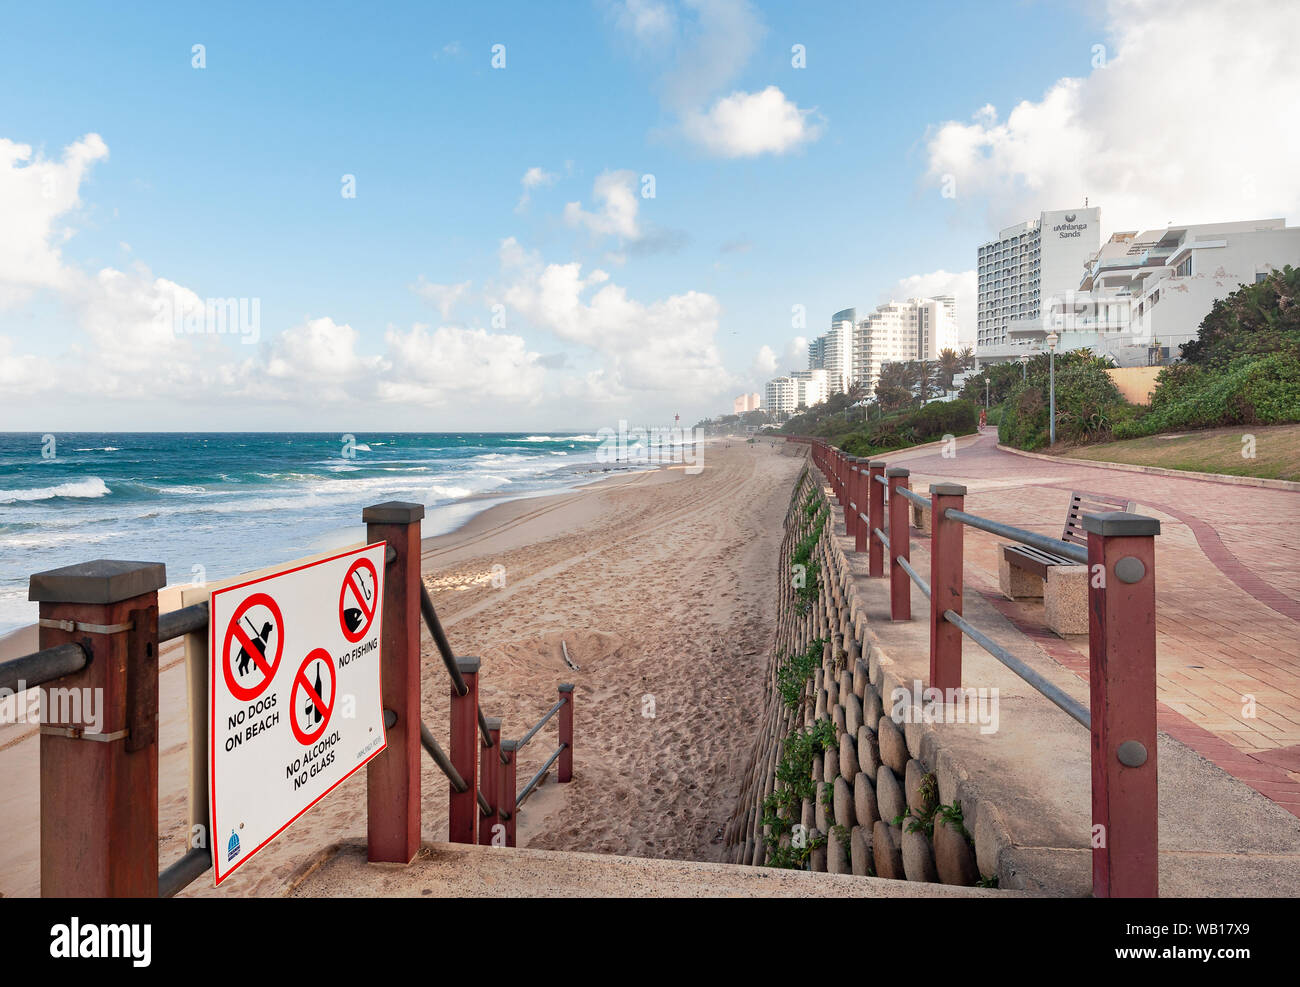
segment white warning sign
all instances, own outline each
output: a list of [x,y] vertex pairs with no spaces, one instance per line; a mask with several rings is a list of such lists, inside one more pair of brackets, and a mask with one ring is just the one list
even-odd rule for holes
[[385,748],[380,672],[380,650],[385,543],[377,544],[212,592],[210,602],[210,796],[215,882],[221,882],[330,791]]

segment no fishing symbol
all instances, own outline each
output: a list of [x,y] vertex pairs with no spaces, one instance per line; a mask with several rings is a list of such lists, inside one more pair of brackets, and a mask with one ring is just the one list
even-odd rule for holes
[[349,643],[355,643],[365,636],[373,621],[376,609],[378,577],[374,566],[369,559],[363,557],[357,559],[348,569],[341,586],[339,600],[339,616],[342,632]]

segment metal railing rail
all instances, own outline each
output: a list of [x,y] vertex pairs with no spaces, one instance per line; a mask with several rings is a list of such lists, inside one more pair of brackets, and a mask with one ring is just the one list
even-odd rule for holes
[[[125,727],[101,736],[74,726],[58,734],[78,743],[41,749],[42,792],[41,850],[42,894],[61,897],[174,896],[213,867],[212,847],[192,844],[180,858],[157,870],[158,800],[141,797],[131,786],[142,776],[133,756],[156,757],[158,649],[164,643],[187,637],[188,702],[198,705],[194,721],[200,736],[191,738],[189,817],[196,844],[210,839],[207,797],[209,781],[204,732],[211,618],[208,600],[158,614],[158,592],[165,584],[165,568],[161,563],[102,560],[31,575],[30,594],[40,605],[40,650],[0,663],[0,689],[29,690],[81,674],[80,683],[106,692],[106,719]],[[477,701],[479,658],[456,658],[418,571],[422,505],[393,502],[365,509],[368,543],[387,541],[385,578],[404,601],[386,620],[380,650],[382,682],[406,682],[385,695],[383,719],[391,754],[368,764],[368,847],[370,860],[407,862],[418,849],[420,808],[417,756],[410,747],[418,741],[450,783],[451,814],[461,827],[453,840],[497,844],[498,822],[507,823],[507,846],[514,846],[514,816],[558,760],[559,782],[571,781],[573,753],[573,685],[559,685],[560,698],[519,743],[500,739],[500,720],[487,717]],[[419,716],[419,647],[418,621],[426,625],[452,682],[453,732],[450,757]],[[560,712],[559,747],[517,800],[513,752],[530,741]],[[107,782],[86,792],[55,784],[70,771],[82,778],[88,770],[102,772]],[[503,770],[486,753],[498,748]],[[127,689],[112,686],[124,670]],[[418,733],[402,729],[402,721],[418,725]],[[404,816],[405,825],[392,825],[393,815]]]
[[[1096,896],[1152,897],[1158,894],[1158,778],[1156,770],[1157,706],[1154,566],[1159,520],[1123,511],[1093,513],[1082,516],[1086,545],[1064,541],[964,511],[966,486],[949,482],[931,483],[929,499],[910,490],[909,470],[869,460],[870,478],[899,498],[885,511],[883,492],[873,486],[866,516],[856,506],[862,498],[863,462],[819,439],[791,438],[811,445],[811,458],[845,511],[845,535],[854,537],[854,551],[870,550],[869,577],[886,576],[878,542],[889,548],[889,610],[892,620],[911,620],[911,585],[917,586],[930,602],[929,688],[948,694],[962,689],[962,642],[967,637],[1077,723],[1089,729],[1092,778],[1092,827],[1107,834],[1106,840],[1093,844],[1093,891]],[[964,528],[971,527],[1056,557],[1057,562],[1087,566],[1089,660],[1089,702],[1075,699],[963,617]],[[910,564],[911,519],[904,500],[928,511],[930,524],[929,581]],[[1047,601],[1048,623],[1058,634],[1075,633],[1080,614],[1064,618]],[[1049,570],[1046,593],[1050,598],[1057,570]]]
[[555,762],[566,749],[568,745],[561,743],[538,771],[526,785],[515,801],[515,811],[516,813],[540,783]]
[[944,611],[943,617],[981,646],[989,654],[1024,680],[1087,729],[1091,730],[1091,714],[1085,706],[1053,684],[1032,668],[1009,652],[1006,648],[989,638],[961,616],[949,609]]
[[1088,554],[1086,546],[1074,544],[957,510],[947,509],[944,513],[945,517],[993,534],[1019,542],[1052,554],[1062,556],[1080,564],[1088,564]]

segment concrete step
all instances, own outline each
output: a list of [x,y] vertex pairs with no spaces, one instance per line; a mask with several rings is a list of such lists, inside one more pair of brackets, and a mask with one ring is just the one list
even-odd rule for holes
[[1026,896],[1022,893],[725,864],[628,857],[601,854],[432,843],[425,845],[410,865],[368,863],[364,844],[335,844],[308,864],[286,892],[291,897],[747,897],[960,898]]

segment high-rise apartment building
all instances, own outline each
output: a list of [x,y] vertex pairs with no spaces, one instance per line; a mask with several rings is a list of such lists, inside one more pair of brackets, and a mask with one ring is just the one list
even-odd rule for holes
[[854,380],[862,383],[870,393],[874,391],[882,364],[920,360],[933,361],[944,348],[957,348],[958,332],[955,316],[955,303],[950,295],[937,298],[914,298],[903,301],[892,301],[880,306],[858,325],[854,365]]
[[976,356],[982,360],[1008,359],[1039,348],[1046,333],[1042,321],[1044,299],[1077,288],[1085,266],[1100,247],[1100,211],[1099,207],[1043,212],[1038,218],[1001,230],[997,239],[977,248],[977,335]]

